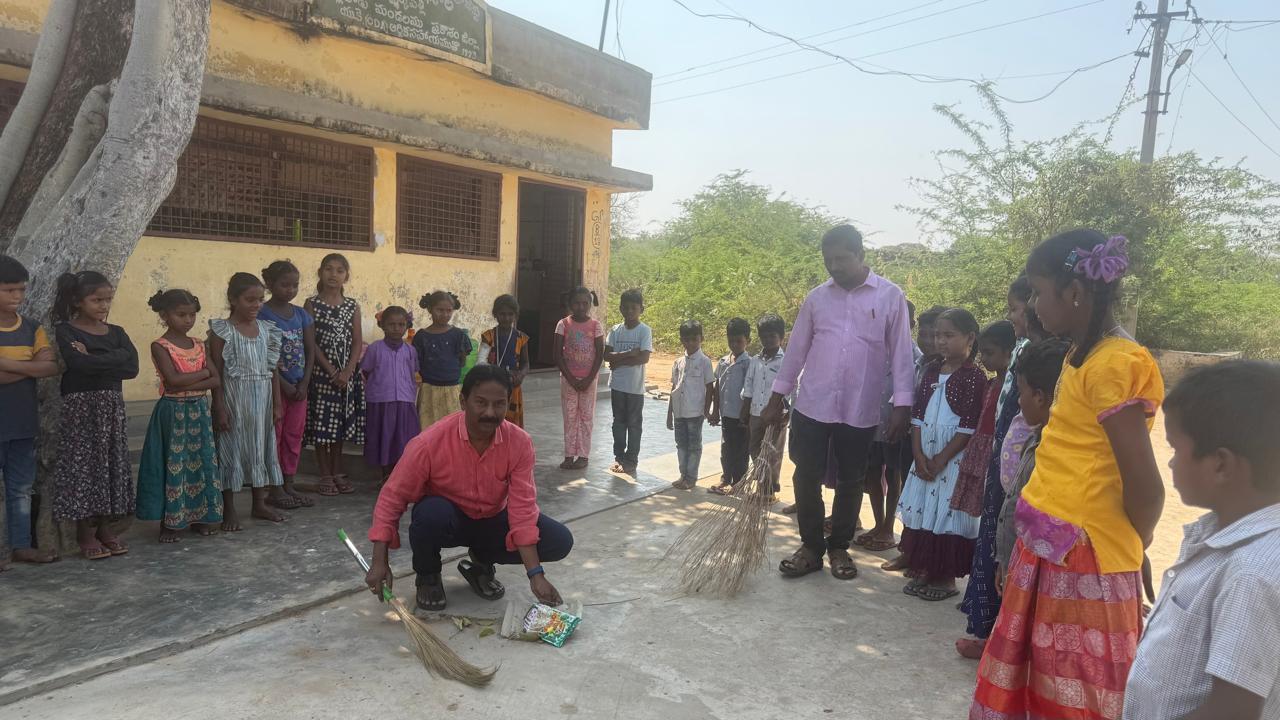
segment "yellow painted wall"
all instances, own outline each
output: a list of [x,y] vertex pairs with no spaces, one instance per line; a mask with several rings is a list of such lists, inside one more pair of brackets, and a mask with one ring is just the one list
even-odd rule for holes
[[[494,296],[516,290],[518,186],[521,178],[579,187],[587,191],[583,249],[584,282],[602,295],[601,319],[608,302],[609,192],[604,189],[443,154],[420,151],[305,127],[205,110],[210,116],[373,147],[376,159],[373,226],[377,245],[373,250],[342,250],[353,266],[347,293],[361,304],[365,341],[381,338],[373,318],[375,311],[394,303],[417,310],[419,328],[429,322],[416,300],[430,290],[445,289],[458,294],[463,305],[454,322],[477,335],[493,322],[489,312]],[[446,62],[428,61],[411,51],[325,35],[304,41],[281,23],[248,14],[215,0],[208,71],[214,74],[337,100],[349,104],[499,136],[524,144],[571,148],[610,158],[613,122],[529,92],[500,85],[481,75]],[[226,281],[237,270],[257,274],[274,259],[287,258],[300,268],[303,288],[295,302],[300,305],[314,288],[314,272],[329,249],[143,236],[130,258],[119,286],[110,321],[123,326],[143,354],[141,377],[124,385],[127,401],[155,398],[155,379],[146,356],[148,343],[164,331],[145,301],[158,290],[182,286],[202,299],[203,311],[197,330],[203,332],[210,318],[226,317]],[[499,262],[396,253],[396,157],[399,152],[503,173]],[[0,26],[37,33],[50,0],[0,0]],[[22,79],[23,69],[3,67],[0,77]]]

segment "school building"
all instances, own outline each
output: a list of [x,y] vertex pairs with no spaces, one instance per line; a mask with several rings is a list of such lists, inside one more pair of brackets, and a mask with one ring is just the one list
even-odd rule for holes
[[[187,287],[203,301],[202,322],[226,314],[226,280],[237,270],[257,274],[274,259],[290,258],[303,272],[298,305],[314,290],[315,272],[324,254],[341,251],[354,267],[347,293],[361,303],[366,341],[380,338],[373,313],[393,303],[415,309],[419,328],[430,322],[416,299],[434,289],[451,290],[464,305],[454,322],[476,337],[493,323],[489,313],[494,296],[514,292],[521,303],[520,327],[533,336],[534,365],[549,363],[554,324],[565,313],[560,295],[579,282],[603,294],[608,280],[611,193],[651,189],[651,176],[612,166],[612,133],[649,125],[650,73],[476,0],[214,0],[200,118],[179,166],[176,184],[127,264],[110,320],[124,327],[142,351],[162,330],[145,300],[160,288]],[[22,88],[50,0],[0,0],[0,121],[6,120]],[[156,379],[147,369],[124,389],[128,400],[154,399]]]

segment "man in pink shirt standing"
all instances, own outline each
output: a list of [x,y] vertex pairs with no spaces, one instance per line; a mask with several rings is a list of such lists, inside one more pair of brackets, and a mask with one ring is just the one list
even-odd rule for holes
[[[798,390],[790,420],[790,456],[796,467],[793,480],[802,547],[779,566],[784,576],[799,577],[822,569],[824,551],[830,561],[832,575],[840,580],[857,577],[857,568],[848,552],[859,511],[869,450],[879,423],[886,379],[885,367],[893,369],[893,410],[886,442],[897,442],[907,429],[914,392],[913,346],[905,296],[899,287],[872,272],[866,264],[861,234],[849,224],[829,229],[822,239],[823,260],[832,279],[811,290],[800,308],[769,403],[761,414],[764,422],[779,423],[783,415],[783,399]],[[823,536],[825,510],[822,491],[829,448],[833,446],[838,478],[832,510],[831,537]]]
[[547,578],[541,563],[557,561],[567,556],[573,545],[572,533],[562,524],[540,513],[533,476],[535,457],[531,438],[523,429],[505,420],[513,382],[509,371],[497,365],[479,365],[469,372],[461,387],[461,411],[445,417],[411,440],[382,490],[375,505],[369,537],[374,544],[374,558],[365,580],[376,595],[393,580],[389,565],[389,549],[400,547],[399,522],[408,505],[413,504],[409,534],[417,587],[417,607],[433,612],[445,609],[446,599],[441,577],[441,549],[468,546],[470,558],[459,562],[458,569],[476,594],[491,601],[501,598],[506,590],[495,578],[495,564],[523,564],[534,596],[541,602],[554,606],[562,603],[559,593]]

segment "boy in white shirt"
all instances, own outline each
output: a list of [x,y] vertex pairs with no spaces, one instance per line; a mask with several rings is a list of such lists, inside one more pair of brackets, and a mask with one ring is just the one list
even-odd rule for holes
[[[763,350],[753,357],[742,389],[743,415],[747,417],[749,438],[748,449],[750,457],[754,459],[758,456],[762,446],[767,426],[761,419],[761,415],[771,396],[773,383],[781,367],[785,353],[781,347],[786,331],[785,321],[777,314],[767,314],[757,321],[757,334]],[[778,452],[776,461],[771,469],[772,481],[772,492],[776,495],[780,490],[779,478],[786,437],[785,428],[786,422],[784,413],[783,428],[778,435]]]
[[1166,432],[1174,453],[1170,464],[1173,484],[1186,505],[1203,507],[1212,511],[1184,527],[1184,540],[1178,560],[1168,571],[1129,674],[1123,702],[1124,720],[1280,720],[1280,578],[1275,570],[1280,563],[1280,447],[1274,439],[1280,423],[1280,364],[1237,360],[1199,369],[1187,375],[1165,401]]
[[702,351],[703,327],[697,320],[686,320],[679,328],[680,340],[687,353],[674,363],[672,374],[672,390],[668,407],[667,428],[675,431],[678,459],[681,478],[672,484],[676,489],[689,490],[696,486],[701,455],[703,422],[712,418],[712,405],[714,397],[714,371],[710,360]]
[[639,289],[629,289],[621,294],[620,309],[624,322],[616,324],[609,332],[605,344],[605,359],[612,371],[610,382],[615,462],[609,470],[614,473],[632,475],[636,473],[643,422],[643,408],[645,397],[645,368],[653,349],[651,328],[639,320],[644,308],[643,295]]

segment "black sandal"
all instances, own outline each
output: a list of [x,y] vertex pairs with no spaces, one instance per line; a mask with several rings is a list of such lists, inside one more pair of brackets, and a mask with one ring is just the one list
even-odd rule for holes
[[416,580],[417,587],[416,594],[416,603],[418,608],[430,612],[438,612],[444,610],[447,604],[447,600],[440,573],[435,573],[428,575],[419,575]]
[[798,578],[811,573],[819,571],[823,568],[823,557],[806,548],[802,547],[789,558],[782,561],[779,566],[780,572],[785,576],[791,578]]
[[503,597],[505,593],[505,588],[495,577],[494,565],[487,565],[477,562],[473,558],[460,561],[457,568],[476,594],[482,598],[491,601],[495,601]]

